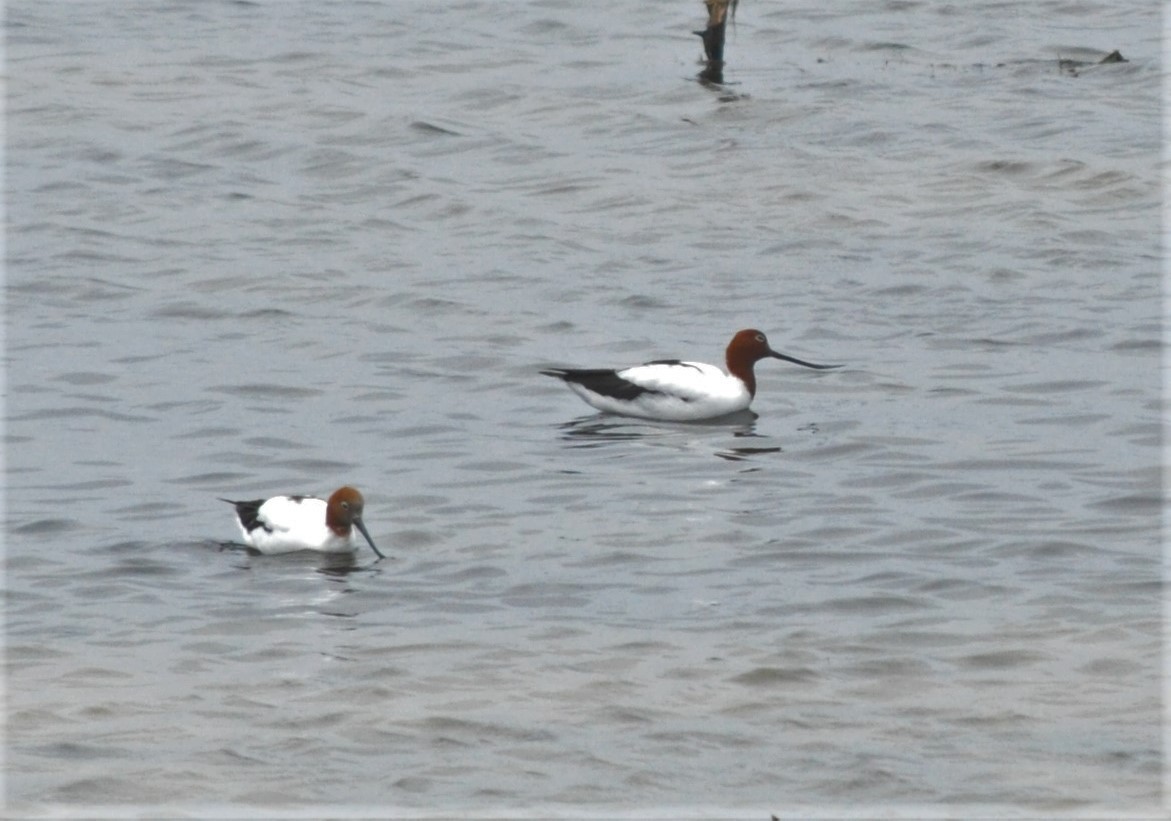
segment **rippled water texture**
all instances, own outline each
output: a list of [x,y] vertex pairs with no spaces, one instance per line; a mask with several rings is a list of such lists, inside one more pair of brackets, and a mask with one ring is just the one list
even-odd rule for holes
[[[702,3],[25,2],[7,4],[7,802],[10,815],[391,815],[800,818],[850,815],[1158,817],[1162,812],[1161,491],[1160,6],[1133,2],[741,4],[727,43],[726,86],[696,83]],[[715,361],[740,327],[761,327],[780,351],[845,368],[819,372],[763,361],[752,419],[701,426],[598,417],[540,368],[623,365],[666,356]],[[391,558],[256,557],[221,544],[238,536],[222,497],[330,491],[345,482],[364,490],[371,534]],[[1094,64],[1116,48],[1128,62]]]

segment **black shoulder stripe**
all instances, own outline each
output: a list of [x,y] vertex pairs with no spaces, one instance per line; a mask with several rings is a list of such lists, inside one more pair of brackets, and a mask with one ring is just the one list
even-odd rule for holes
[[698,366],[693,363],[684,362],[676,359],[670,360],[654,360],[643,364],[648,365],[663,365],[689,367],[698,371],[702,370]]

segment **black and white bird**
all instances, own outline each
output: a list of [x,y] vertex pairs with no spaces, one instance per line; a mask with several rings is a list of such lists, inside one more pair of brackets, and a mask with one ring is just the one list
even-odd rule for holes
[[674,360],[658,360],[623,369],[547,369],[540,373],[561,379],[588,404],[603,412],[666,421],[696,421],[716,418],[747,409],[754,398],[756,387],[754,364],[763,358],[776,358],[814,369],[831,369],[841,366],[814,364],[774,351],[762,331],[747,328],[736,333],[726,348],[726,372],[711,364]]

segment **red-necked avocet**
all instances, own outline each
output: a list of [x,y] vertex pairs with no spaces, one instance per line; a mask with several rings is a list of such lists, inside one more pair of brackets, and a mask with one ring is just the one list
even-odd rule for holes
[[727,373],[711,364],[674,360],[658,360],[623,369],[548,369],[540,373],[561,379],[588,404],[603,412],[666,421],[696,421],[716,418],[747,409],[756,393],[754,366],[757,361],[771,357],[815,369],[831,369],[841,366],[813,364],[772,350],[764,333],[753,328],[736,332],[726,350]]
[[309,550],[334,553],[354,551],[357,547],[354,528],[361,533],[379,558],[385,558],[384,554],[376,547],[363,522],[364,498],[358,490],[348,485],[335,491],[327,500],[311,496],[276,496],[272,498],[248,501],[220,500],[235,506],[237,520],[245,543],[261,553],[270,554]]

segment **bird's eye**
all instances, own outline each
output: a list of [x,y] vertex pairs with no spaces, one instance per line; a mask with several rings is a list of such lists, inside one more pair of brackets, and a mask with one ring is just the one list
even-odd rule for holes
[[762,334],[758,334],[756,337],[756,341],[760,342],[764,342],[766,337]]
[[349,509],[350,505],[347,501],[343,501],[342,500],[341,505],[344,509]]

